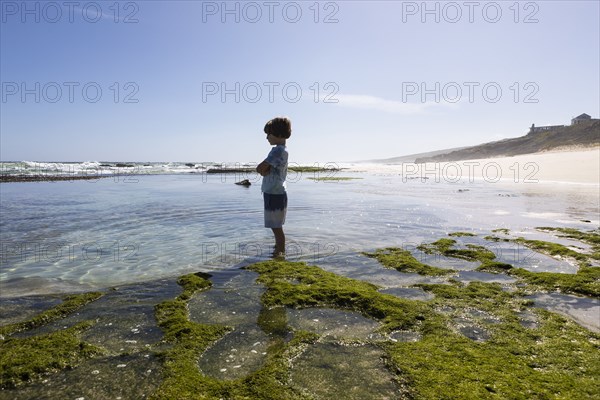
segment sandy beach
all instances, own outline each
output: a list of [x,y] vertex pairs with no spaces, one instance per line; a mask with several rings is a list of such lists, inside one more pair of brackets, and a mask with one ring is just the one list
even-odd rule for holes
[[567,149],[515,156],[461,161],[419,164],[410,163],[396,164],[356,164],[353,168],[374,172],[399,172],[407,179],[426,179],[451,182],[483,180],[492,183],[556,183],[600,184],[600,147],[584,149]]
[[570,183],[600,184],[600,147],[586,149],[568,149],[557,151],[552,151],[516,156],[488,159],[468,160],[482,164],[482,168],[473,168],[480,173],[475,177],[493,180],[496,179],[494,173],[496,169],[491,165],[486,172],[485,163],[496,163],[502,172],[502,178],[516,183],[527,181],[545,183],[555,182]]

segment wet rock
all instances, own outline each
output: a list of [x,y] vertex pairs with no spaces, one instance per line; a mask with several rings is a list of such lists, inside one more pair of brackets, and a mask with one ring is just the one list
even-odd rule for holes
[[243,180],[234,184],[239,185],[247,187],[251,186],[251,182],[247,179],[245,179]]
[[427,301],[432,299],[435,297],[433,294],[425,292],[424,290],[417,288],[389,288],[385,289],[379,290],[381,293],[390,294],[400,298],[404,298],[412,300]]
[[337,339],[351,339],[366,340],[375,339],[379,336],[374,332],[380,325],[379,323],[354,312],[323,308],[308,308],[310,309],[292,310],[288,310],[288,322],[291,327],[298,330],[304,330],[331,337]]
[[519,316],[520,324],[524,327],[530,329],[537,329],[539,326],[539,319],[537,315],[531,311],[530,310],[526,310],[517,314],[518,318]]
[[269,341],[268,335],[256,326],[240,326],[225,336],[203,353],[199,360],[198,365],[203,374],[219,379],[231,380],[241,378],[259,369],[266,359],[266,353]]
[[306,351],[293,361],[291,372],[291,385],[301,390],[309,393],[318,399],[343,399],[347,400],[380,399],[390,399],[399,397],[399,389],[393,380],[393,376],[385,366],[382,358],[384,353],[378,348],[372,345],[356,346],[347,346],[330,343],[319,343],[309,347]]
[[461,334],[470,339],[479,342],[483,342],[487,341],[490,337],[490,333],[478,324],[467,318],[459,317],[453,320],[456,328]]
[[525,297],[534,301],[535,306],[569,317],[582,326],[595,332],[600,332],[600,300],[596,299],[575,296],[555,293],[544,294],[544,292]]

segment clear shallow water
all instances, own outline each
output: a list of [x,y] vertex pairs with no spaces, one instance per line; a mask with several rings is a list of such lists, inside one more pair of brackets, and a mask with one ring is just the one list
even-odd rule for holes
[[[235,175],[142,175],[133,181],[111,178],[88,181],[77,181],[1,184],[0,239],[2,246],[0,277],[0,294],[4,296],[90,289],[175,276],[192,271],[212,271],[235,268],[239,265],[270,257],[273,244],[272,233],[263,227],[262,199],[258,183],[246,188],[234,185]],[[329,269],[360,274],[363,263],[371,263],[357,253],[387,246],[416,247],[419,243],[434,241],[452,231],[469,231],[485,236],[496,228],[507,228],[517,232],[532,232],[535,226],[566,226],[589,230],[598,227],[598,188],[584,185],[557,185],[515,184],[511,186],[481,182],[439,183],[416,180],[404,182],[397,173],[343,172],[338,175],[363,178],[344,182],[316,182],[306,179],[310,174],[293,176],[288,186],[289,204],[286,232],[288,240],[288,258],[315,263]],[[555,265],[541,256],[538,269],[570,271],[563,265]],[[536,233],[552,240],[552,234]]]
[[569,317],[573,319],[578,323],[591,330],[596,332],[600,332],[600,300],[556,293],[540,293],[526,297],[533,300],[536,307],[543,308]]

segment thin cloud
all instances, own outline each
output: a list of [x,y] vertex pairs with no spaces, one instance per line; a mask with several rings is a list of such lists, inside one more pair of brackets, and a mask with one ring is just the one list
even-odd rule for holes
[[407,115],[414,114],[420,114],[424,113],[430,109],[436,107],[457,107],[457,103],[441,102],[434,102],[412,103],[390,100],[374,96],[364,95],[339,94],[334,97],[339,100],[336,104],[343,107],[362,109],[376,110],[390,113]]

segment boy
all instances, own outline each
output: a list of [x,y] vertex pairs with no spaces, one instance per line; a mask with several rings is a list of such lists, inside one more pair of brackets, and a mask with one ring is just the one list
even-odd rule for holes
[[285,222],[287,207],[286,178],[288,163],[288,153],[286,149],[286,141],[291,135],[291,123],[289,119],[284,117],[277,117],[267,122],[264,128],[268,140],[270,145],[274,146],[268,155],[266,159],[257,166],[256,170],[263,178],[261,189],[263,193],[264,203],[264,220],[266,228],[271,228],[274,234],[275,240],[275,249],[273,255],[275,257],[283,257],[285,253],[285,236],[282,227]]

